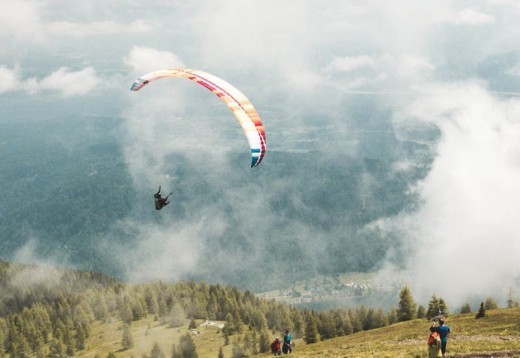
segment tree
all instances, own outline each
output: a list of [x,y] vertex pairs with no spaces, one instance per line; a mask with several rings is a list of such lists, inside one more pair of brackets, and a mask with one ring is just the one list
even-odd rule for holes
[[417,310],[417,318],[426,318],[426,308],[424,306],[420,305],[419,306]]
[[125,324],[123,328],[123,332],[122,343],[123,350],[127,350],[133,347],[133,339],[131,334],[130,327],[128,324]]
[[447,317],[449,314],[449,310],[446,303],[444,299],[440,297],[439,300],[439,310],[444,317]]
[[182,354],[182,358],[198,358],[198,355],[196,351],[196,347],[192,338],[190,334],[188,333],[180,337],[179,342],[179,348]]
[[66,348],[65,346],[61,341],[57,339],[53,339],[51,343],[50,342],[49,353],[49,357],[57,358],[66,357],[66,351],[65,353]]
[[171,309],[168,322],[170,327],[179,327],[183,325],[184,323],[185,316],[185,312],[181,305],[179,303],[175,303]]
[[218,358],[224,358],[223,347],[221,347],[223,346],[219,347],[219,351]]
[[497,309],[498,307],[498,306],[494,299],[490,297],[487,297],[485,303],[484,302],[484,307],[486,310],[490,310]]
[[475,317],[477,319],[485,317],[486,315],[484,304],[484,302],[481,302],[479,310]]
[[325,312],[320,312],[319,315],[318,331],[320,336],[323,340],[330,339],[336,336],[335,323],[333,320],[331,315],[330,315]]
[[519,307],[519,302],[514,299],[514,297],[512,288],[510,288],[508,292],[507,307],[510,308]]
[[306,322],[305,335],[304,339],[307,344],[310,344],[315,343],[319,341],[319,337],[317,325],[315,317],[311,314],[312,315],[309,315]]
[[469,303],[465,303],[464,306],[463,304],[460,310],[460,314],[464,314],[471,313],[471,307]]
[[191,329],[196,329],[197,327],[197,325],[195,319],[192,318],[190,321],[189,326],[188,328]]
[[266,353],[270,351],[270,342],[269,335],[267,331],[263,330],[260,335],[259,344],[259,352],[262,353]]
[[398,322],[397,311],[397,309],[393,308],[387,312],[387,321],[390,325]]
[[416,304],[412,296],[410,289],[405,285],[402,289],[399,295],[400,297],[399,306],[397,310],[397,315],[400,322],[411,320],[415,318]]
[[236,332],[237,330],[235,326],[235,321],[232,314],[231,313],[227,313],[226,318],[226,322],[223,328],[224,333],[228,335],[229,336]]
[[428,305],[427,315],[427,319],[433,319],[433,318],[438,316],[441,312],[439,306],[439,301],[435,294],[434,293],[431,298]]
[[175,344],[173,344],[172,347],[172,351],[171,358],[183,358],[181,351],[177,348]]
[[150,358],[165,358],[165,356],[163,352],[157,342],[154,342],[154,343],[150,356]]

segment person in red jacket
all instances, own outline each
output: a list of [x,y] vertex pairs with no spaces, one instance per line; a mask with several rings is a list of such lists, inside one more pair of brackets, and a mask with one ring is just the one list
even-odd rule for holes
[[274,355],[281,355],[281,343],[278,337],[276,337],[276,338],[271,344],[271,350]]

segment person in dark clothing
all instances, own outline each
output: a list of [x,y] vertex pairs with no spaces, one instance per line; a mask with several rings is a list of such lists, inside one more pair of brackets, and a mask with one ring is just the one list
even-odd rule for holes
[[286,330],[283,339],[283,343],[282,350],[284,354],[292,353],[292,337],[289,331],[290,330]]
[[159,188],[158,192],[154,194],[155,208],[156,210],[160,210],[165,206],[169,204],[168,197],[172,194],[171,192],[164,198],[162,197],[160,192],[161,190],[161,186],[159,186]]

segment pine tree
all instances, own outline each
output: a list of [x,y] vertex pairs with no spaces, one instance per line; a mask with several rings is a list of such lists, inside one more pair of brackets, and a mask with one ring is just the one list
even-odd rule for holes
[[317,325],[315,317],[313,315],[309,315],[307,319],[305,333],[305,337],[304,339],[307,344],[310,344],[315,343],[319,341],[319,337]]
[[350,320],[352,327],[352,332],[355,333],[361,331],[362,331],[363,323],[359,316],[359,314],[358,310],[355,310],[350,308],[348,311],[348,316]]
[[484,304],[484,302],[481,302],[479,310],[475,317],[477,319],[485,317],[486,315]]
[[49,347],[49,357],[56,358],[62,358],[66,357],[66,353],[65,352],[66,348],[64,344],[59,340],[57,339],[53,339]]
[[512,288],[510,288],[508,292],[507,301],[507,307],[510,308],[519,307],[519,302],[514,299],[514,296]]
[[464,306],[463,304],[460,310],[460,314],[464,314],[471,313],[471,307],[469,303],[465,303]]
[[172,347],[172,351],[171,358],[183,358],[181,351],[177,348],[175,344],[173,344]]
[[294,310],[293,314],[294,332],[294,336],[299,337],[303,335],[305,328],[305,322],[302,314],[300,310]]
[[488,297],[485,302],[484,305],[484,306],[486,310],[490,310],[497,309],[498,307],[497,303],[495,301],[492,297]]
[[179,342],[179,348],[182,354],[182,358],[198,358],[198,355],[196,351],[196,347],[192,338],[190,334],[188,333],[180,337]]
[[429,302],[427,313],[427,319],[433,319],[433,318],[438,316],[441,312],[439,308],[439,301],[435,294],[433,294]]
[[370,323],[369,329],[381,328],[387,325],[387,321],[386,317],[382,308],[378,308],[376,309],[370,309],[369,312],[368,322]]
[[168,322],[170,327],[179,327],[183,325],[184,324],[185,316],[185,312],[181,305],[179,303],[175,303],[171,309]]
[[397,311],[397,309],[393,308],[391,308],[387,313],[387,321],[390,325],[398,322]]
[[397,317],[400,322],[411,320],[415,318],[416,304],[412,296],[410,289],[406,286],[404,286],[401,291],[399,295],[400,297],[399,306],[397,310]]
[[426,318],[426,308],[424,306],[420,305],[419,306],[417,310],[417,318]]
[[195,329],[197,328],[197,324],[195,320],[195,319],[192,318],[190,321],[189,326],[188,328],[191,329]]
[[231,335],[236,332],[235,321],[232,314],[231,313],[227,313],[226,318],[226,322],[224,327],[223,330],[228,336]]
[[262,353],[266,353],[270,351],[270,342],[269,335],[267,331],[263,330],[260,335],[259,344],[259,352]]
[[257,331],[253,330],[252,332],[251,343],[251,348],[253,355],[257,355],[259,351],[258,350],[258,340]]
[[127,324],[125,324],[123,328],[122,344],[123,350],[127,350],[133,347],[133,340],[130,328],[131,327]]
[[165,358],[165,356],[163,352],[157,342],[154,342],[154,343],[150,356],[150,358]]
[[446,303],[444,299],[440,297],[439,300],[439,308],[438,308],[441,313],[444,317],[448,317],[449,315],[449,310]]
[[318,331],[320,336],[322,340],[330,339],[336,336],[336,332],[334,322],[331,318],[332,318],[330,315],[325,312],[320,312],[319,315]]

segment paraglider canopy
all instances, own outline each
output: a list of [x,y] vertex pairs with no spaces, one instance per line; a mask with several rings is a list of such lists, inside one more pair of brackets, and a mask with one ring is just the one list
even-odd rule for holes
[[244,94],[235,87],[218,77],[202,71],[191,69],[176,68],[156,71],[145,75],[137,79],[132,85],[130,89],[136,92],[151,82],[162,78],[173,77],[185,78],[195,82],[205,87],[219,97],[231,110],[241,126],[249,144],[252,158],[251,167],[256,167],[262,162],[266,149],[266,136],[264,127],[258,114],[252,104]]

